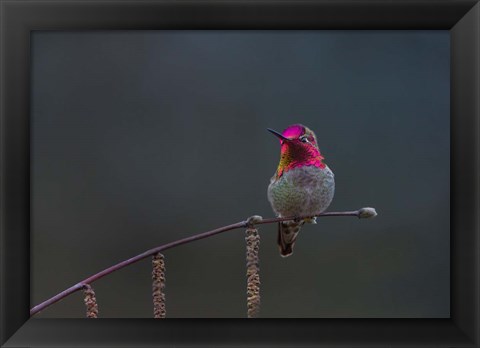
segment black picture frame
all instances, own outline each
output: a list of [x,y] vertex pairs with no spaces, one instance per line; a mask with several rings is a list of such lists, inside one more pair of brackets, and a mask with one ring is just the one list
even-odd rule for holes
[[[1,50],[1,91],[0,95],[1,129],[1,318],[1,332],[0,343],[6,347],[63,346],[230,346],[394,346],[422,346],[479,347],[479,224],[477,216],[478,208],[479,149],[478,145],[479,119],[480,5],[473,0],[391,1],[338,0],[334,1],[256,1],[236,0],[214,1],[147,1],[124,0],[92,1],[0,0]],[[229,319],[215,320],[171,319],[167,320],[127,319],[29,319],[30,259],[29,251],[30,223],[30,34],[32,30],[101,30],[134,29],[428,29],[451,30],[451,319]]]

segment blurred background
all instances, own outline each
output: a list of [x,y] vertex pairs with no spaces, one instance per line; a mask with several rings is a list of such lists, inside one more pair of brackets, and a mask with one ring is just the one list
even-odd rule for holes
[[[155,31],[59,32],[37,31],[32,38],[32,168],[31,302],[34,306],[88,276],[155,246],[242,220],[253,214],[274,217],[267,199],[267,187],[279,161],[279,141],[266,130],[267,126],[280,131],[292,123],[302,123],[315,131],[326,162],[336,175],[336,194],[329,211],[353,210],[367,206],[376,207],[379,216],[369,221],[348,217],[320,218],[317,225],[304,226],[290,258],[280,258],[276,242],[277,225],[260,226],[261,318],[406,318],[449,317],[449,63],[449,31]],[[245,243],[243,230],[236,230],[166,251],[167,318],[246,317]],[[149,258],[94,283],[101,317],[152,317],[151,288],[151,262]],[[43,311],[37,317],[85,317],[82,293],[77,293]]]

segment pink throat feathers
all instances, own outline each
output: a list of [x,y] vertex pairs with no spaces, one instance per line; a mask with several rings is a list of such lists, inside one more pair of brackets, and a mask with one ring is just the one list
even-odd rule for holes
[[310,166],[314,166],[323,169],[327,166],[321,161],[324,159],[317,147],[310,146],[308,147],[304,146],[300,147],[289,145],[291,144],[282,143],[281,150],[281,156],[279,164],[277,170],[277,178],[279,178],[286,172],[297,167]]

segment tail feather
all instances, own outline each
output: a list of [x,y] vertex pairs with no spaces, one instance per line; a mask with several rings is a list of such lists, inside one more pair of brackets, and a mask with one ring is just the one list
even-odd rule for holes
[[277,242],[280,250],[280,254],[282,257],[286,257],[290,256],[293,252],[293,247],[296,241],[300,228],[304,223],[304,221],[297,222],[293,221],[278,222],[278,233]]

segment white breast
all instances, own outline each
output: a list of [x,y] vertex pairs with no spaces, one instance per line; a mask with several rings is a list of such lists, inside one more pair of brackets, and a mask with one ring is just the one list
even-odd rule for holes
[[328,208],[334,196],[334,176],[332,171],[327,167],[322,169],[314,166],[304,166],[295,168],[284,173],[279,180],[272,179],[268,189],[268,197],[274,211],[280,216],[288,216],[313,215],[322,212]]

